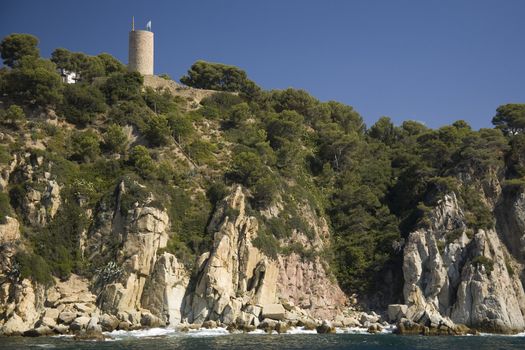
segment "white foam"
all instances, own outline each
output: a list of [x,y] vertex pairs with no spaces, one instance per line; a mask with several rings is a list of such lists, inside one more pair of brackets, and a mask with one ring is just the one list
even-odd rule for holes
[[116,330],[111,332],[103,333],[112,338],[117,338],[132,337],[136,338],[149,337],[165,336],[170,335],[176,333],[176,330],[171,328],[150,328],[148,329],[134,330],[128,331],[120,330]]
[[511,334],[505,334],[487,333],[481,333],[478,335],[483,336],[489,336],[493,337],[497,336],[504,337],[525,337],[525,332],[519,332],[521,333]]
[[210,337],[224,335],[230,334],[227,330],[227,329],[222,327],[218,327],[214,329],[208,329],[202,328],[195,330],[190,330],[186,333],[181,333],[181,336],[185,334],[189,336],[196,337]]
[[[231,333],[224,327],[220,327],[213,329],[207,329],[203,328],[197,329],[191,329],[185,333],[172,328],[154,328],[128,331],[118,330],[103,333],[108,337],[106,340],[111,341],[121,340],[127,338],[138,338],[174,336],[181,337],[214,337],[227,335]],[[352,327],[346,328],[337,328],[335,333],[342,334],[369,334],[366,328]],[[303,327],[291,327],[284,335],[288,334],[292,335],[297,334],[317,334],[316,330],[308,330]],[[394,327],[384,327],[380,333],[385,334],[389,334],[393,332]],[[264,330],[256,329],[248,334],[259,335],[267,334]],[[270,334],[278,334],[275,330]],[[236,331],[233,333],[243,333],[240,331]]]
[[315,330],[308,330],[303,328],[305,327],[291,327],[286,334],[315,334],[318,332]]

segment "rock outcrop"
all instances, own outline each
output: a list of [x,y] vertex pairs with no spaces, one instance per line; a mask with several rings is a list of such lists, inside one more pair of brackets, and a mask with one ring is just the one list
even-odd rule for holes
[[[168,239],[169,218],[165,211],[148,205],[148,203],[134,203],[134,207],[122,214],[121,205],[121,197],[126,193],[125,183],[121,183],[116,196],[117,200],[114,210],[109,216],[106,212],[100,213],[101,220],[112,219],[103,222],[99,229],[89,235],[87,252],[93,258],[106,254],[106,247],[100,244],[99,239],[103,242],[115,241],[119,247],[113,272],[109,269],[104,269],[99,273],[97,289],[99,291],[98,304],[102,310],[113,314],[128,313],[130,321],[140,319],[141,300],[146,282],[151,275],[157,259],[157,251],[165,247]],[[108,264],[113,264],[113,260],[109,260]]]
[[214,216],[211,226],[217,225],[212,249],[199,271],[195,290],[192,296],[189,320],[199,323],[209,319],[229,323],[235,320],[244,306],[259,304],[267,304],[276,302],[276,286],[278,269],[277,264],[252,245],[252,240],[256,237],[258,230],[257,218],[245,215],[245,196],[240,185],[226,200]]
[[452,327],[452,322],[487,331],[509,333],[523,330],[525,326],[525,295],[522,283],[517,274],[509,270],[509,265],[512,258],[495,229],[480,230],[468,233],[463,213],[454,192],[443,197],[429,215],[429,226],[410,233],[404,249],[403,271],[405,280],[404,295],[407,306],[406,317],[423,325],[436,328],[443,324]]
[[157,260],[154,266],[151,276],[147,281],[144,290],[141,301],[142,306],[146,308],[159,317],[162,321],[171,326],[178,325],[182,319],[184,303],[190,277],[185,267],[179,263],[174,255],[167,253],[163,253]]

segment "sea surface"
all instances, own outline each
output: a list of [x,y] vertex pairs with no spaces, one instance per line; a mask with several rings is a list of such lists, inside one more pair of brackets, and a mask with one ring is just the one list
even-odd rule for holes
[[10,337],[0,338],[0,349],[60,349],[65,350],[82,349],[109,349],[164,350],[189,349],[193,350],[204,349],[226,349],[230,350],[243,349],[269,350],[286,349],[402,349],[440,349],[447,350],[460,349],[491,350],[500,349],[510,350],[525,349],[525,333],[512,336],[483,335],[479,336],[451,337],[398,336],[387,332],[380,334],[372,335],[359,330],[339,330],[337,334],[317,334],[313,331],[304,331],[300,329],[294,329],[288,334],[273,334],[269,335],[262,332],[256,332],[245,334],[229,334],[225,329],[205,330],[199,330],[183,333],[168,329],[154,329],[125,332],[119,331],[106,333],[107,339],[103,341],[77,341],[68,336],[30,338],[24,337]]

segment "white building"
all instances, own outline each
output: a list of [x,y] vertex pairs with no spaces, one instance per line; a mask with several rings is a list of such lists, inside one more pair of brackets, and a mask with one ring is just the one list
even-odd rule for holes
[[58,69],[60,76],[61,74],[62,82],[69,84],[73,84],[80,80],[80,75],[75,72],[73,72],[63,69],[65,68],[62,68]]

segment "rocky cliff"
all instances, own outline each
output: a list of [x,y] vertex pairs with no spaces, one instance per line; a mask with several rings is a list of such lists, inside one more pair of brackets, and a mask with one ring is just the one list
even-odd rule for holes
[[521,193],[510,191],[501,192],[498,185],[493,193],[497,193],[497,198],[479,189],[485,199],[485,203],[498,213],[496,226],[490,229],[471,230],[467,226],[464,213],[455,193],[445,194],[428,216],[428,225],[409,234],[404,250],[403,272],[405,281],[403,290],[405,301],[408,307],[402,315],[392,316],[395,318],[404,317],[431,327],[437,327],[441,324],[459,323],[488,332],[511,333],[521,331],[525,328],[525,294],[523,286],[522,241],[523,231],[520,227],[525,211]]
[[[140,201],[133,202],[130,208],[123,208],[123,199],[130,190],[129,186],[142,186],[138,183],[128,184],[122,180],[111,196],[99,202],[90,214],[93,223],[79,241],[81,253],[89,260],[101,266],[92,277],[72,276],[65,280],[55,279],[54,285],[43,285],[13,274],[16,268],[13,258],[20,235],[17,219],[10,218],[0,228],[3,254],[2,263],[3,281],[1,295],[2,315],[1,334],[44,334],[85,331],[107,330],[154,326],[176,326],[182,323],[202,324],[207,321],[244,328],[257,327],[264,319],[283,320],[315,324],[318,319],[343,320],[347,298],[326,270],[320,256],[307,260],[294,253],[270,257],[254,246],[253,242],[260,232],[259,219],[248,214],[245,190],[240,186],[233,187],[231,194],[218,204],[207,229],[213,237],[211,249],[198,257],[193,269],[184,265],[172,254],[163,251],[170,234],[169,217],[165,210],[155,206],[155,198],[151,193]],[[311,242],[298,230],[287,243],[300,240],[319,249],[329,243],[329,232],[325,221],[309,213],[309,221],[317,235]],[[57,212],[54,206],[42,206],[42,219]],[[21,174],[31,173],[23,162],[14,168]],[[31,221],[34,215],[29,215],[26,220]]]

